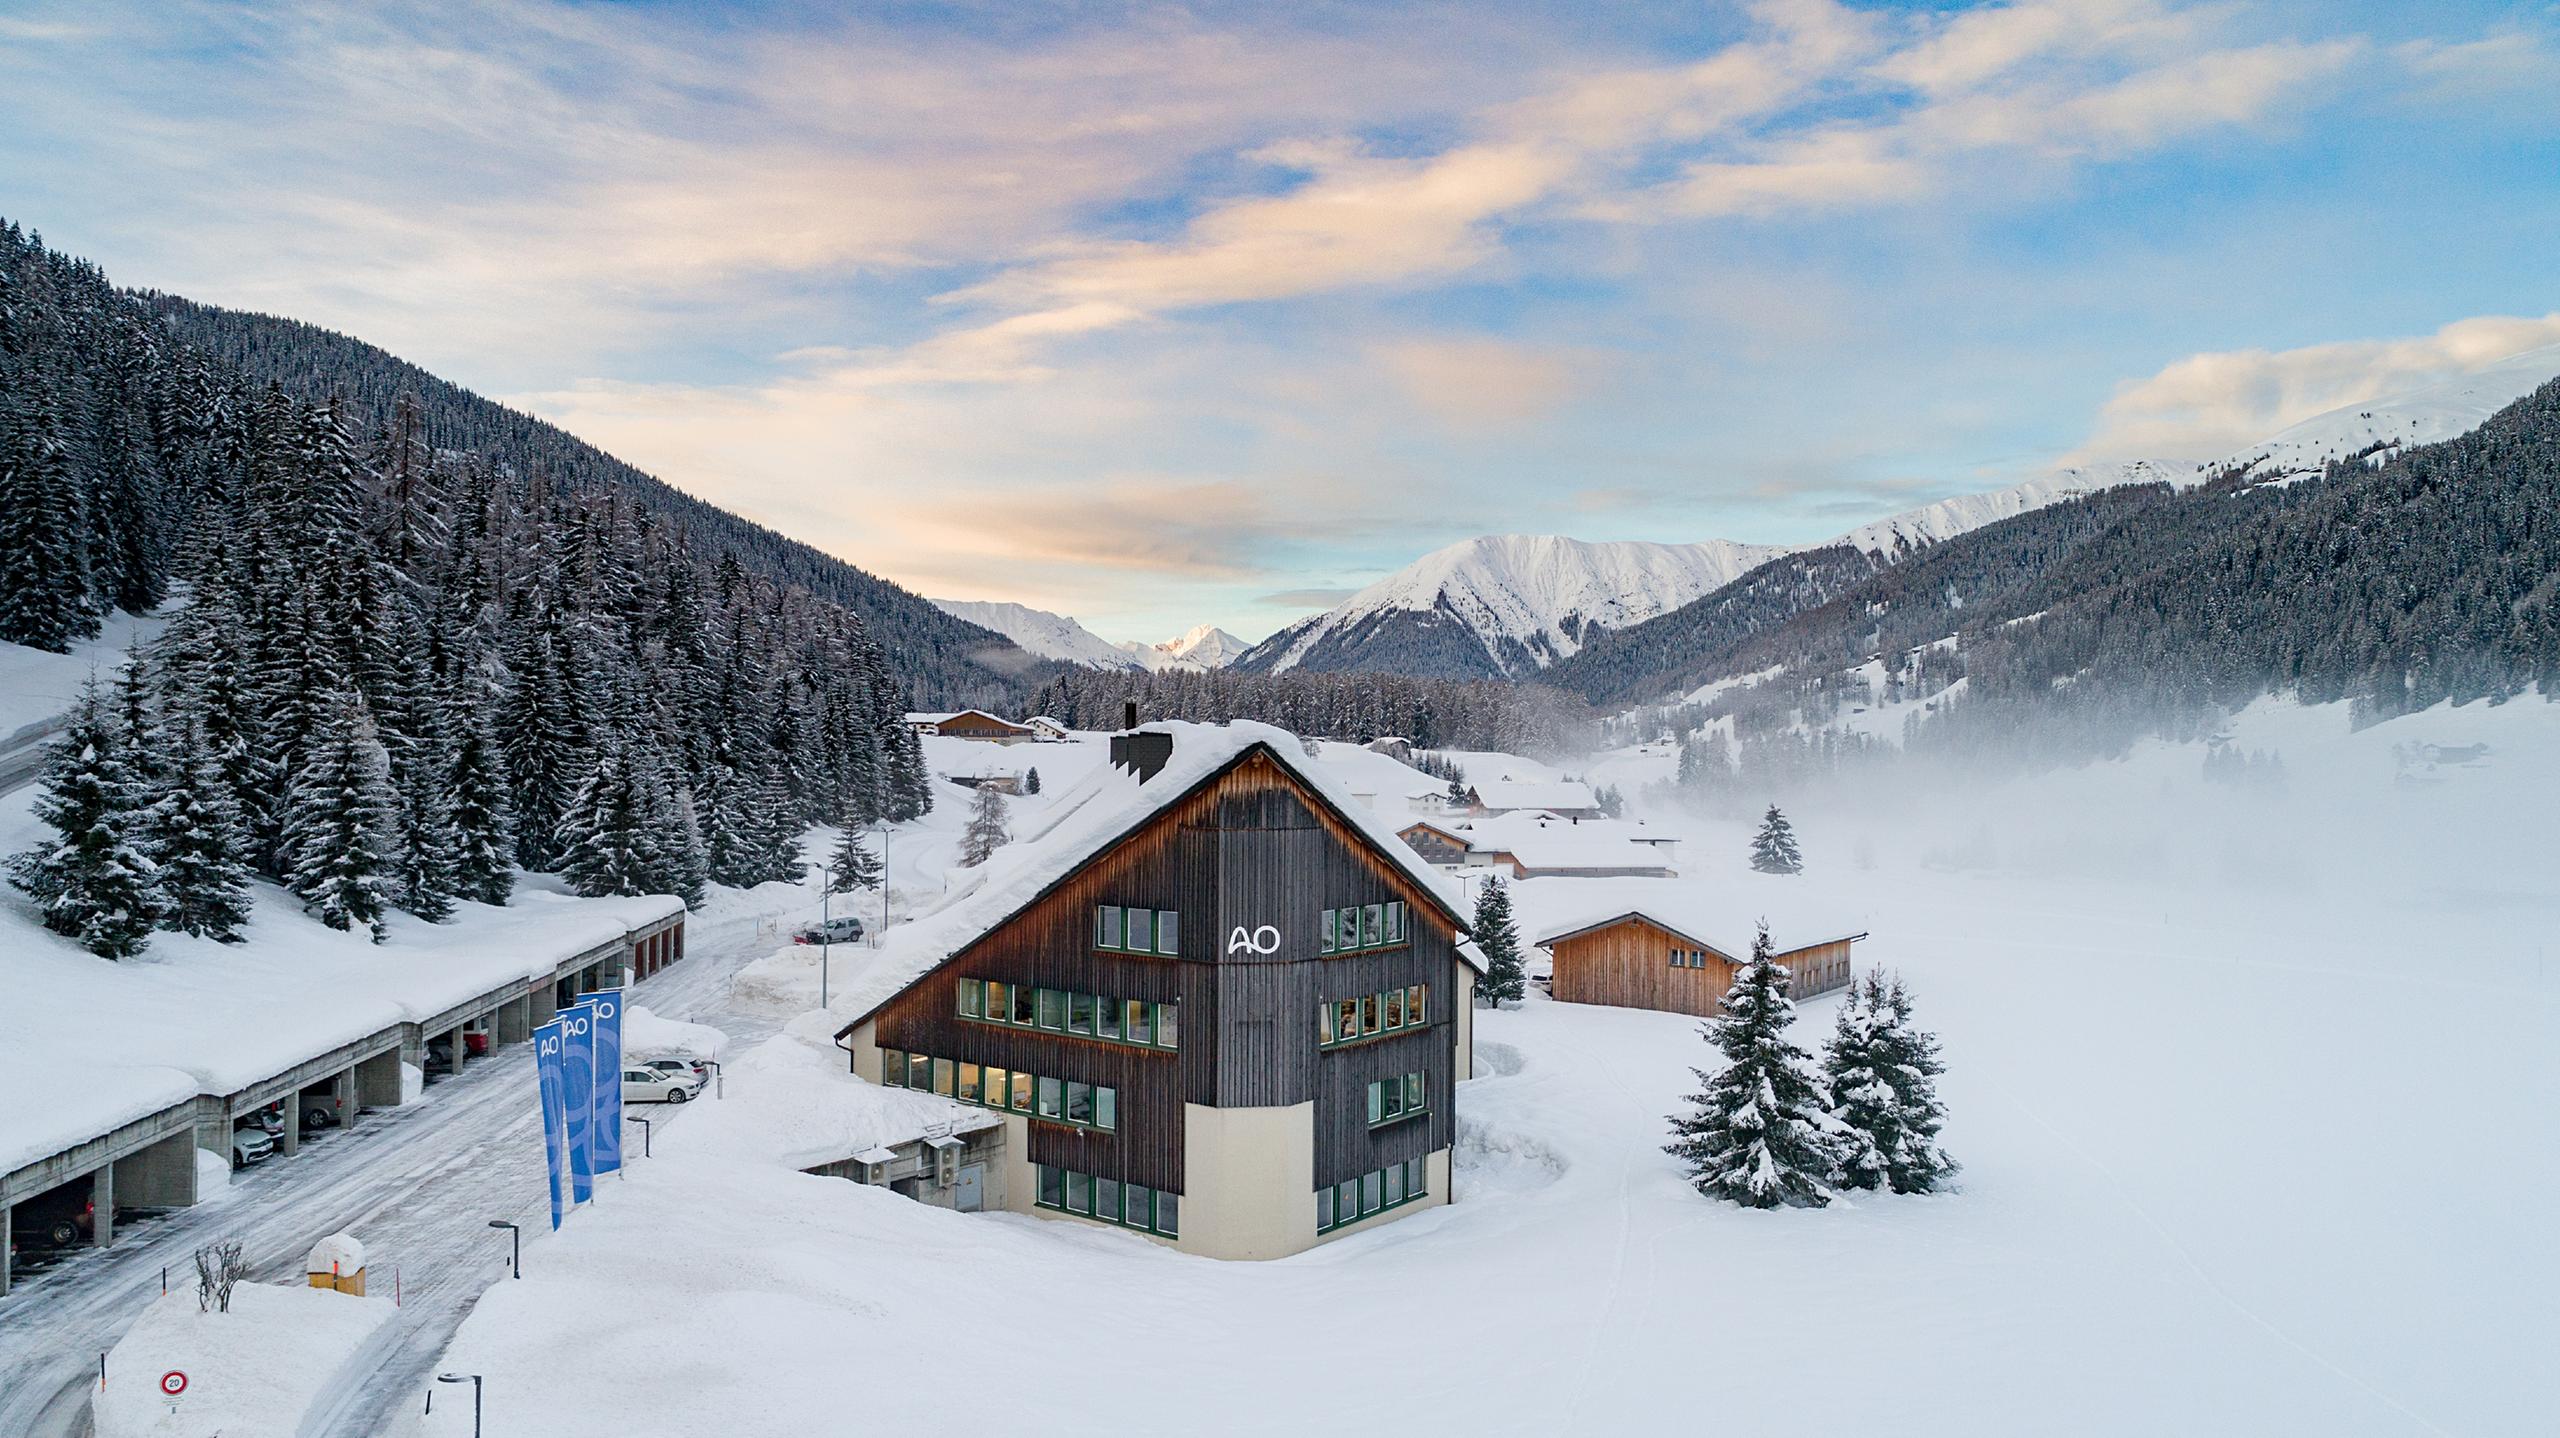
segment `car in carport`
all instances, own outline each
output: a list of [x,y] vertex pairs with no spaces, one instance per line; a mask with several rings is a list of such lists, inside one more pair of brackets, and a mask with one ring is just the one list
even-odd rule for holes
[[236,1170],[262,1163],[277,1151],[275,1139],[253,1118],[241,1120],[235,1127],[232,1138],[230,1157],[231,1167]]
[[65,1248],[87,1241],[94,1232],[95,1219],[94,1202],[86,1191],[87,1183],[79,1180],[20,1202],[11,1214],[12,1248],[22,1242],[29,1248]]

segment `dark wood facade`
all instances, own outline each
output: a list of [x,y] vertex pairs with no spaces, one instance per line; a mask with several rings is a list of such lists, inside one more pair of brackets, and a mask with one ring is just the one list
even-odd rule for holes
[[[1552,958],[1551,993],[1559,1001],[1650,1009],[1713,1017],[1745,956],[1734,955],[1638,912],[1543,941]],[[1781,952],[1773,957],[1790,972],[1792,996],[1802,999],[1840,987],[1850,981],[1850,945],[1863,935],[1852,935]],[[1675,966],[1673,952],[1703,952],[1702,963]]]
[[[1178,1193],[1184,1191],[1184,1105],[1256,1109],[1314,1103],[1315,1183],[1329,1185],[1454,1143],[1455,1009],[1460,988],[1454,916],[1258,744],[1100,852],[1028,905],[869,1016],[878,1046],[1117,1088],[1118,1129],[1105,1133],[1030,1118],[1031,1160]],[[1181,1005],[1180,1049],[1175,1053],[1091,1037],[987,1023],[959,1016],[958,985],[989,980]],[[1357,1043],[1319,1049],[1319,1003],[1417,984],[1430,986],[1428,1024]],[[1106,904],[1179,913],[1180,954],[1144,957],[1095,948],[1094,910]],[[1323,910],[1394,901],[1407,905],[1404,944],[1338,956],[1319,952]],[[1367,1123],[1367,1085],[1410,1072],[1425,1073],[1426,1113],[1372,1130]]]

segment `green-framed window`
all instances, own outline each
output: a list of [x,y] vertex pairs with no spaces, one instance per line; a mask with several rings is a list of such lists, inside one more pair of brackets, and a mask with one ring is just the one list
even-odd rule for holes
[[1370,1038],[1410,1031],[1428,1025],[1427,985],[1412,985],[1375,994],[1337,998],[1318,1003],[1317,1030],[1319,1047],[1337,1047]]
[[1328,908],[1319,915],[1319,950],[1323,953],[1344,953],[1405,945],[1409,940],[1407,906],[1399,900],[1379,903]]
[[1414,1158],[1320,1189],[1315,1192],[1317,1231],[1323,1233],[1428,1198],[1428,1158]]
[[977,1106],[1100,1131],[1119,1130],[1118,1090],[1112,1086],[1038,1076],[1026,1071],[932,1057],[883,1048],[883,1085],[929,1091]]
[[906,1056],[903,1051],[883,1048],[882,1054],[883,1087],[902,1088],[906,1086]]
[[1366,1107],[1367,1121],[1371,1128],[1381,1127],[1419,1116],[1428,1111],[1425,1075],[1415,1072],[1370,1083],[1367,1087]]
[[1179,1047],[1179,999],[1156,1002],[993,981],[965,980],[958,985],[955,1005],[960,1017],[986,1023],[1024,1027],[1151,1048],[1169,1049]]
[[1180,956],[1180,925],[1178,911],[1132,906],[1097,905],[1093,945],[1098,949],[1115,952]]
[[1140,1184],[1045,1164],[1035,1165],[1037,1176],[1035,1206],[1070,1213],[1168,1237],[1179,1237],[1179,1195]]

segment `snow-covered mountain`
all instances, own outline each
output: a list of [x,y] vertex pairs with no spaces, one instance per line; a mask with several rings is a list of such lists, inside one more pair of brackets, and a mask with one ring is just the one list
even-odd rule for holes
[[2329,461],[2365,455],[2377,464],[2402,449],[2451,439],[2475,429],[2493,414],[2560,374],[2560,344],[2526,351],[2474,372],[2396,396],[2345,407],[2308,419],[2210,468],[2238,472],[2255,483],[2284,483],[2319,474]]
[[1179,669],[1204,671],[1228,666],[1251,648],[1244,641],[1212,624],[1203,624],[1195,627],[1173,640],[1151,645],[1133,641],[1119,645],[1151,670]]
[[1215,625],[1200,625],[1173,640],[1158,644],[1133,641],[1116,643],[1098,636],[1071,617],[1015,603],[935,599],[931,602],[948,614],[996,632],[1029,654],[1103,670],[1198,671],[1222,667],[1247,650],[1245,643]]
[[2065,468],[2002,490],[1954,497],[1860,526],[1811,549],[1847,544],[1891,561],[1913,550],[2067,499],[2127,483],[2188,483],[2196,476],[2196,465],[2154,460],[2135,460]]
[[935,599],[931,602],[948,614],[997,632],[1029,654],[1107,670],[1132,670],[1151,667],[1121,646],[1097,636],[1070,617],[1013,603]]
[[1555,536],[1483,536],[1444,547],[1363,589],[1341,605],[1280,631],[1237,660],[1237,667],[1258,672],[1376,668],[1429,677],[1511,676],[1534,671],[1579,650],[1588,631],[1622,627],[1681,606],[1785,550],[1716,539],[1696,544],[1585,541]]

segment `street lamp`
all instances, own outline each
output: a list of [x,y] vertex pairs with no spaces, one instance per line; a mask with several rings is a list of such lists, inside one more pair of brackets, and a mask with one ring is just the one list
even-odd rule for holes
[[472,1383],[474,1398],[474,1438],[479,1438],[481,1430],[481,1413],[482,1375],[474,1374],[440,1373],[435,1380],[441,1383],[460,1383],[466,1381]]
[[881,838],[881,868],[880,872],[881,908],[881,919],[878,936],[874,940],[873,946],[877,947],[884,943],[890,920],[889,901],[893,877],[890,859],[890,841],[894,830],[890,821],[881,819],[866,827],[865,832],[877,832]]
[[491,1229],[501,1229],[509,1231],[511,1236],[511,1268],[514,1279],[521,1279],[521,1232],[519,1226],[515,1223],[503,1220],[491,1220],[488,1225]]
[[644,1157],[651,1157],[652,1129],[651,1119],[637,1115],[631,1115],[632,1121],[636,1122],[642,1126],[644,1133]]
[[822,902],[822,919],[820,927],[821,967],[821,1010],[826,1009],[828,1001],[828,970],[830,951],[831,900],[833,888],[833,870],[831,862],[821,862]]

